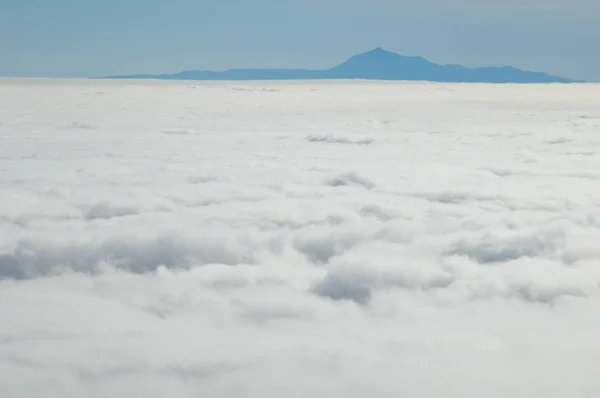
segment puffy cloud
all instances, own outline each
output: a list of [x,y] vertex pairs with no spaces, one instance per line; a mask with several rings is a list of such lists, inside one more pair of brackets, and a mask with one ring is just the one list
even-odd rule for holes
[[96,81],[6,81],[2,83],[0,174],[0,396],[56,397],[207,396],[225,397],[388,396],[591,396],[598,386],[595,369],[600,347],[597,341],[600,270],[596,130],[600,114],[594,104],[596,85],[505,86],[367,82],[250,84]]

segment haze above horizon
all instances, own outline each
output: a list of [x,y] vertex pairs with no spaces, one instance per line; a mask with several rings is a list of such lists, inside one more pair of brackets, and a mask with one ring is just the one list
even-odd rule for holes
[[63,0],[44,2],[40,0],[0,0],[0,76],[29,77],[82,77],[147,73],[174,73],[184,70],[221,70],[243,68],[291,68],[324,69],[340,63],[350,55],[378,46],[407,56],[421,56],[439,64],[459,64],[471,67],[511,65],[520,69],[538,71],[579,80],[600,81],[600,54],[597,43],[600,32],[595,16],[600,14],[600,2],[589,0],[508,0],[500,4],[494,0],[463,0],[449,4],[441,0],[406,1],[378,0],[365,1],[315,0],[296,1],[286,0],[200,0],[130,0],[124,4],[117,0],[86,2]]

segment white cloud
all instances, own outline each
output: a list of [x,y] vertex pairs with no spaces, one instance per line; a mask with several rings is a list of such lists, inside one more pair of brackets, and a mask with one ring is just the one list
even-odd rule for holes
[[334,396],[589,397],[600,387],[596,377],[600,298],[598,190],[597,86],[446,85],[442,84],[362,82],[248,84],[98,81],[2,81],[0,136],[0,397],[117,397],[144,396],[279,397]]

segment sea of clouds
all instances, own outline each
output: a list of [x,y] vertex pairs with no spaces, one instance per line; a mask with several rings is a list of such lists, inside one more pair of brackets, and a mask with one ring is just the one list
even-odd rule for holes
[[478,85],[370,82],[218,83],[0,79],[0,398],[174,397],[596,397],[600,387],[600,101],[597,85]]

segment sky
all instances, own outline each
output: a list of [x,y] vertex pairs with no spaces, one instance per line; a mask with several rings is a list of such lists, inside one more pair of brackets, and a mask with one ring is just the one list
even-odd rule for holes
[[600,2],[593,0],[426,0],[416,1],[394,0],[115,0],[92,1],[68,0],[0,0],[0,76],[34,76],[79,77],[137,73],[174,73],[182,70],[278,67],[327,68],[342,62],[353,54],[379,47],[406,55],[419,55],[439,63],[457,63],[469,66],[498,66],[507,65],[579,79],[600,81],[599,23]]

